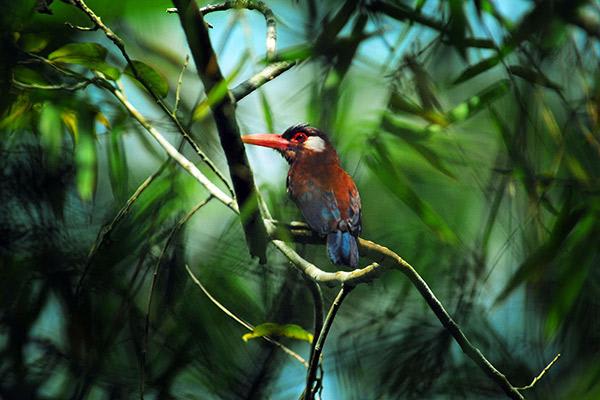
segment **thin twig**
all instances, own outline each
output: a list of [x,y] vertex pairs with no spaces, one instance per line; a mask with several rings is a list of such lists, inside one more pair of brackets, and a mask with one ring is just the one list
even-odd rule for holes
[[[276,52],[277,31],[276,30],[276,20],[272,11],[264,2],[255,0],[229,0],[222,3],[205,6],[199,9],[202,15],[206,15],[213,12],[220,11],[225,11],[231,9],[241,9],[254,10],[259,12],[264,16],[267,28],[266,35],[266,52],[267,60],[272,60]],[[177,13],[177,8],[168,8],[166,13]]]
[[296,61],[279,61],[268,65],[261,71],[232,89],[231,92],[236,101],[239,101],[266,83],[272,80],[284,72],[296,65]]
[[550,363],[535,377],[534,378],[530,384],[522,387],[518,387],[515,389],[520,390],[524,390],[531,389],[545,374],[553,365],[560,357],[561,355],[559,352]]
[[82,89],[93,83],[90,81],[86,81],[78,82],[72,85],[61,84],[59,85],[45,85],[30,83],[26,83],[13,79],[12,82],[13,85],[21,89],[40,90],[57,90],[74,91]]
[[342,285],[342,286],[338,294],[334,300],[328,312],[322,328],[319,333],[314,347],[314,351],[311,355],[309,367],[307,374],[305,393],[305,400],[312,400],[314,396],[313,384],[316,376],[317,367],[320,362],[321,354],[328,334],[333,323],[333,321],[343,301],[353,288],[353,286]]
[[[249,330],[254,332],[254,326],[240,318],[233,313],[212,296],[192,272],[188,265],[184,265],[187,271],[193,281],[216,306],[220,309],[228,316]],[[268,336],[261,336],[261,338],[275,345],[281,349],[286,353],[301,363],[308,369],[308,364],[304,358],[278,341]]]
[[180,73],[177,84],[175,94],[175,101],[173,109],[173,114],[177,114],[178,109],[180,101],[180,93],[183,81],[183,76],[189,62],[189,55],[186,55],[183,66]]

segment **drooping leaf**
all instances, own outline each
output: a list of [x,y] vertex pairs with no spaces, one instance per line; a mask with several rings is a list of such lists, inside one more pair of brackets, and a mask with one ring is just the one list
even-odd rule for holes
[[514,75],[519,77],[533,84],[544,86],[551,89],[558,90],[558,91],[562,90],[561,86],[552,81],[544,74],[540,71],[536,71],[532,69],[525,66],[519,65],[513,65],[508,67],[509,72]]
[[255,327],[251,333],[244,334],[241,338],[245,341],[252,339],[266,336],[279,337],[286,337],[298,340],[306,341],[312,344],[313,338],[313,334],[307,331],[298,325],[294,324],[288,324],[282,325],[275,323],[264,323]]
[[38,128],[40,133],[40,141],[47,154],[50,165],[56,166],[60,157],[60,153],[62,149],[63,130],[60,116],[61,110],[49,101],[42,104],[40,112]]
[[120,126],[114,126],[116,127],[110,130],[110,145],[106,147],[107,153],[107,157],[109,161],[109,174],[112,190],[115,197],[120,203],[124,203],[127,199],[128,191],[128,173],[126,153],[124,150],[123,137],[123,131]]
[[85,42],[80,43],[70,43],[56,50],[49,54],[48,59],[55,62],[60,62],[64,63],[77,64],[88,66],[95,63],[104,61],[108,52],[106,48],[97,43]]
[[68,131],[72,134],[74,139],[74,143],[77,145],[79,138],[78,120],[76,112],[72,110],[63,110],[60,115],[63,122],[67,128]]
[[494,67],[499,63],[501,59],[499,56],[496,55],[491,57],[484,59],[473,65],[468,67],[454,80],[453,84],[458,84],[466,81]]
[[28,96],[24,95],[19,95],[16,99],[11,106],[4,115],[0,119],[0,129],[9,128],[15,128],[19,126],[24,123],[29,115],[28,111],[31,109],[32,105],[30,100]]
[[120,76],[120,71],[115,67],[108,64],[105,60],[108,53],[107,49],[96,43],[70,43],[56,50],[49,55],[48,59],[55,62],[82,65],[99,72],[105,75],[108,79],[117,80]]
[[265,93],[261,90],[259,93],[261,102],[261,106],[263,111],[264,120],[267,127],[267,131],[270,132],[274,132],[273,116],[269,102]]
[[46,79],[42,75],[40,72],[34,69],[22,66],[18,66],[13,69],[13,79],[21,83],[37,85],[47,85],[48,83]]
[[211,107],[221,101],[224,97],[228,95],[229,85],[240,73],[248,59],[246,55],[242,55],[239,61],[230,74],[223,80],[217,83],[210,91],[205,99],[199,103],[193,111],[193,120],[196,121],[203,119],[208,113]]
[[132,60],[133,66],[138,76],[135,75],[130,64],[128,65],[123,72],[137,80],[141,80],[142,85],[147,87],[154,93],[159,96],[164,98],[168,94],[169,88],[167,79],[155,69],[142,61],[136,60]]
[[571,232],[578,224],[584,215],[584,210],[580,209],[571,208],[571,202],[567,201],[558,217],[546,242],[536,250],[522,263],[501,292],[495,302],[501,302],[505,299],[521,284],[527,281],[536,281],[546,269],[547,265],[557,258],[567,238]]
[[84,201],[88,201],[92,199],[96,189],[97,177],[97,163],[96,146],[93,134],[92,132],[86,130],[79,136],[79,140],[75,148],[76,180],[76,186],[81,197]]
[[114,81],[120,78],[121,74],[119,69],[105,62],[98,62],[89,65],[90,68],[103,74],[109,79]]
[[421,135],[417,135],[405,129],[399,128],[394,124],[395,120],[388,116],[384,116],[382,127],[401,139],[409,146],[418,153],[434,168],[445,175],[456,180],[456,176],[445,166],[440,157],[436,152],[427,146]]
[[42,51],[48,45],[49,41],[48,36],[37,34],[32,33],[28,34],[24,34],[20,37],[19,42],[21,49],[26,52],[35,53]]

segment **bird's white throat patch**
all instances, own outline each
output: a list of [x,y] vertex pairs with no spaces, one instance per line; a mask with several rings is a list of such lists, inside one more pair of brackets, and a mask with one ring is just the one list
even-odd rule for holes
[[307,138],[307,139],[304,143],[304,147],[307,148],[312,151],[317,152],[321,152],[325,150],[326,145],[325,141],[321,138],[317,136],[311,136]]

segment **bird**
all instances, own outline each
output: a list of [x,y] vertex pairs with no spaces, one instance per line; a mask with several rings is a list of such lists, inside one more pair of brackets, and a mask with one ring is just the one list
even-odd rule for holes
[[286,182],[287,192],[300,210],[309,227],[322,237],[326,237],[327,253],[333,264],[356,268],[359,262],[358,237],[362,230],[360,195],[353,179],[341,166],[339,157],[327,134],[320,130],[307,124],[299,124],[290,127],[281,134],[254,134],[241,136],[243,143],[271,148],[279,152],[290,165]]

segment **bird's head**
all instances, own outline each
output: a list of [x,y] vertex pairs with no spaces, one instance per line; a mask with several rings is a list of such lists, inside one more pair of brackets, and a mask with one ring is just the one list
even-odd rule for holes
[[274,149],[280,152],[290,164],[300,157],[324,157],[333,155],[337,156],[326,134],[318,129],[305,124],[299,124],[289,128],[282,134],[262,134],[244,135],[241,138],[244,143],[267,147]]

